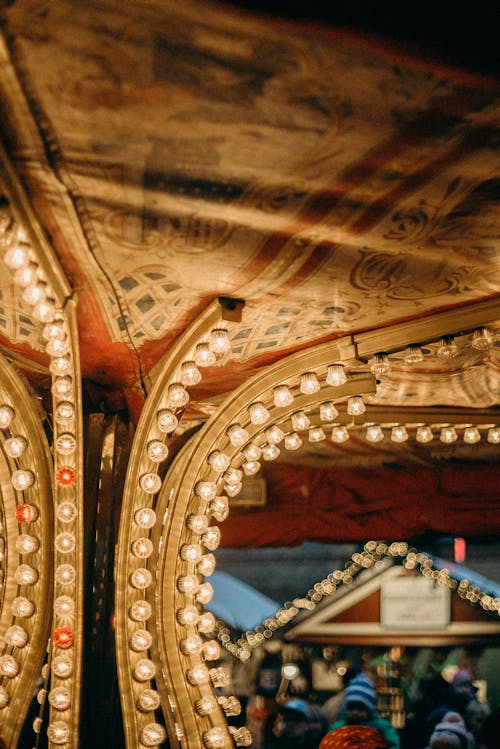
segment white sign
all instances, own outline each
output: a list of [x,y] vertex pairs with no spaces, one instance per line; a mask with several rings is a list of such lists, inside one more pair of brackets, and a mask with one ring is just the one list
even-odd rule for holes
[[450,623],[450,592],[449,588],[439,585],[435,581],[422,577],[407,577],[386,581],[381,584],[380,599],[380,622],[382,627],[402,629],[437,629],[444,628]]

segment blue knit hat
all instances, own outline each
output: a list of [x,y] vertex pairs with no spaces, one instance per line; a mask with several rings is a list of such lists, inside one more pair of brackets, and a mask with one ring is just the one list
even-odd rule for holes
[[375,686],[371,679],[364,673],[360,673],[351,680],[345,691],[345,704],[347,709],[350,703],[361,703],[370,711],[375,708],[376,698],[376,691]]

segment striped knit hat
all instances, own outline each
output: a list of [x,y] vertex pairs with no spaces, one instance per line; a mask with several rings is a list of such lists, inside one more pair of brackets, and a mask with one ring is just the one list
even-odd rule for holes
[[438,739],[447,738],[450,747],[456,747],[456,749],[468,749],[469,745],[469,737],[464,720],[457,712],[449,711],[443,718],[441,722],[436,725],[430,739],[430,747],[434,747],[434,742],[438,743]]
[[354,702],[363,704],[370,711],[375,708],[376,694],[375,685],[367,675],[363,673],[360,673],[351,680],[345,691],[345,704],[346,708],[349,708],[349,704]]

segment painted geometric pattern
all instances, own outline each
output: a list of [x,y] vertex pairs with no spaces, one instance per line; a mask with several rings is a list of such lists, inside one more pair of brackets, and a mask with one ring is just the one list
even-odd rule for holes
[[116,306],[115,300],[109,299],[114,304],[116,324],[121,332],[127,329],[136,343],[141,343],[143,339],[158,339],[164,336],[170,327],[192,304],[192,300],[185,290],[175,283],[171,282],[165,272],[156,266],[151,266],[132,273],[128,272],[118,278],[118,282],[122,296],[126,302],[128,313],[121,314]]
[[[21,343],[29,345],[32,349],[41,351],[43,348],[41,344],[39,324],[32,320],[27,307],[23,307],[21,300],[14,292],[13,286],[5,284],[0,289],[0,335],[4,336],[13,343]],[[5,278],[8,272],[6,268],[4,277]]]

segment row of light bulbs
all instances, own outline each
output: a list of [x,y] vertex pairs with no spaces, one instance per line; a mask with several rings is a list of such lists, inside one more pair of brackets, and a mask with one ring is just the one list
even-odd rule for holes
[[217,637],[227,650],[242,661],[248,660],[251,656],[252,650],[259,647],[267,640],[271,639],[276,631],[288,625],[303,610],[314,610],[324,597],[331,596],[341,585],[349,585],[362,570],[372,567],[382,565],[385,557],[400,558],[405,568],[410,570],[417,569],[423,576],[431,578],[441,585],[446,586],[473,605],[480,605],[485,611],[500,614],[500,599],[483,590],[466,579],[459,580],[446,568],[437,568],[431,557],[426,552],[419,552],[408,546],[407,542],[399,541],[388,544],[382,541],[370,540],[364,546],[363,551],[354,553],[344,569],[334,570],[324,579],[315,583],[305,596],[287,602],[271,617],[266,618],[262,624],[233,640],[230,629],[222,622],[217,622]]
[[[51,689],[41,689],[38,697],[41,704],[47,699],[52,708],[46,735],[55,744],[66,744],[71,738],[71,728],[68,713],[72,708],[75,685],[71,679],[75,669],[73,644],[80,633],[75,631],[77,600],[77,572],[74,562],[76,556],[79,536],[77,531],[78,511],[76,503],[76,455],[77,447],[75,365],[72,355],[69,328],[62,309],[28,240],[25,231],[14,223],[7,214],[0,218],[5,265],[11,270],[14,283],[21,291],[22,302],[29,308],[31,317],[41,325],[41,336],[45,350],[50,358],[49,368],[52,376],[55,481],[54,490],[56,523],[53,620],[52,637],[52,655],[50,659],[50,677],[44,665],[44,684],[50,680]],[[11,480],[16,491],[24,493],[35,485],[35,476],[30,469],[21,468],[13,472]],[[4,448],[8,456],[18,461],[26,448],[25,439],[15,434],[4,442]],[[19,555],[33,554],[38,550],[39,540],[31,534],[21,533],[16,545]],[[0,407],[0,428],[9,429],[13,418],[12,408],[5,404]],[[24,522],[33,522],[39,511],[31,505],[31,518],[24,509]],[[41,718],[36,718],[33,726],[36,734],[41,731]],[[16,629],[19,644],[23,634]],[[56,717],[64,712],[66,720]],[[21,565],[27,574],[27,565]]]

